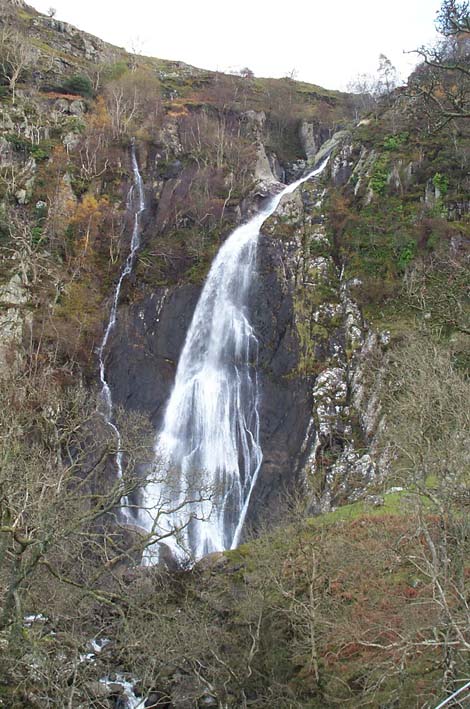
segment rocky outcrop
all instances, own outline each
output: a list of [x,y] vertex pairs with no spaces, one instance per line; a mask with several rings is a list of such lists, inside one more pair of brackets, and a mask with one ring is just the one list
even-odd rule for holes
[[[300,482],[307,485],[311,512],[321,512],[364,495],[369,485],[377,479],[379,471],[374,443],[381,419],[378,393],[373,391],[377,378],[369,375],[372,362],[378,366],[387,342],[369,329],[354,298],[356,282],[343,280],[341,264],[325,225],[323,210],[328,181],[344,181],[353,169],[347,133],[336,137],[339,144],[330,162],[327,177],[303,184],[296,192],[283,198],[275,214],[263,226],[258,249],[258,274],[251,297],[251,319],[259,340],[260,434],[263,462],[248,518],[249,523],[257,525],[266,514],[272,519],[285,494]],[[115,405],[145,413],[157,430],[173,384],[179,357],[200,291],[198,286],[180,285],[150,290],[132,284],[127,290],[131,299],[120,306],[118,322],[112,336],[106,366]]]
[[[252,513],[257,519],[265,508],[274,510],[278,499],[295,482],[303,481],[307,486],[311,512],[327,511],[336,505],[359,498],[379,474],[375,437],[381,422],[378,376],[370,373],[372,361],[378,372],[387,339],[370,331],[353,296],[356,282],[343,282],[341,267],[325,226],[322,210],[325,185],[321,182],[305,184],[287,200],[281,203],[275,216],[265,225],[260,245],[260,278],[256,296],[255,324],[261,339],[260,358],[263,397],[261,407],[264,460]],[[347,143],[339,147],[331,161],[328,177],[335,182],[341,169],[351,170],[350,150]]]
[[47,17],[39,15],[33,20],[33,25],[34,31],[39,33],[45,29],[48,33],[49,45],[65,54],[80,61],[84,58],[89,61],[100,63],[115,61],[118,56],[123,51],[103,41],[97,37],[84,32],[78,29],[69,23],[58,20],[53,17]]
[[273,166],[267,155],[263,144],[259,143],[257,147],[257,159],[254,176],[257,184],[257,194],[264,195],[268,194],[274,185],[278,185],[279,181],[273,173]]
[[29,301],[29,294],[23,283],[20,274],[15,274],[6,285],[0,287],[0,330],[1,334],[0,347],[0,378],[5,368],[11,368],[15,363],[19,355],[20,349],[20,344],[22,340],[25,323],[28,319],[26,308]]
[[330,138],[332,133],[331,128],[318,124],[304,120],[302,120],[299,127],[299,136],[300,142],[305,154],[308,163],[313,162],[317,153],[322,145]]
[[256,145],[256,162],[254,172],[254,179],[256,187],[252,196],[259,197],[264,197],[274,190],[284,178],[284,172],[275,155],[267,153],[264,143],[264,135],[266,119],[266,114],[262,111],[249,110],[242,114],[242,119],[244,124],[247,137]]

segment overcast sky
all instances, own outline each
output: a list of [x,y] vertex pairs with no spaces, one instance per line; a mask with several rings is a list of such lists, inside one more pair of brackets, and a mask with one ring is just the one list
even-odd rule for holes
[[295,0],[276,3],[272,0],[238,0],[231,2],[216,0],[131,0],[121,2],[114,0],[28,0],[36,9],[45,13],[51,6],[57,9],[56,17],[69,22],[112,43],[159,58],[181,60],[199,67],[226,71],[249,67],[258,76],[282,77],[295,70],[297,78],[331,88],[344,89],[347,83],[359,73],[375,73],[379,53],[386,54],[405,79],[416,62],[416,58],[402,53],[434,39],[434,17],[441,4],[440,0]]

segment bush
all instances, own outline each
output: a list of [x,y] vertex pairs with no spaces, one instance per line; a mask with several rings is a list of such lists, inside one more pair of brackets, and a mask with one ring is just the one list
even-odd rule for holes
[[67,92],[74,93],[81,95],[87,98],[92,98],[94,94],[93,87],[90,79],[87,76],[79,74],[81,75],[75,75],[71,77],[64,83],[63,87]]
[[383,142],[383,146],[385,150],[390,151],[394,151],[399,149],[403,144],[407,142],[409,135],[407,132],[402,132],[402,133],[385,136]]
[[15,133],[11,133],[4,136],[6,140],[10,143],[15,151],[24,153],[29,154],[31,149],[31,141]]
[[416,250],[417,246],[414,240],[410,239],[401,249],[398,254],[397,262],[397,266],[399,271],[404,271],[414,258],[416,254]]
[[389,171],[388,159],[384,156],[380,156],[376,161],[370,181],[370,186],[375,194],[379,195],[383,195],[388,181]]
[[125,74],[129,71],[127,64],[123,61],[119,61],[106,67],[103,72],[103,79],[105,82],[118,80]]
[[448,191],[449,183],[447,176],[441,173],[437,172],[434,176],[432,180],[434,187],[438,189],[442,196],[446,195]]
[[34,144],[28,139],[14,133],[12,134],[6,134],[5,138],[12,146],[15,151],[20,152],[27,156],[30,155],[38,162],[43,161],[49,158],[52,150],[52,143],[49,141],[43,141],[39,144]]

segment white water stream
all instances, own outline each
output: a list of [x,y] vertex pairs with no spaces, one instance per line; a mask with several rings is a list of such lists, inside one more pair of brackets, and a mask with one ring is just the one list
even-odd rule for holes
[[[273,196],[259,213],[233,231],[221,247],[212,265],[194,313],[177,368],[174,387],[167,405],[161,430],[156,439],[153,479],[146,487],[138,522],[146,529],[162,536],[176,557],[197,559],[213,551],[234,548],[238,544],[262,461],[262,452],[259,439],[259,392],[257,372],[258,342],[249,318],[251,287],[256,276],[257,245],[261,226],[275,211],[284,196],[293,192],[304,182],[321,173],[327,162],[327,158],[319,167]],[[153,564],[159,559],[159,544],[147,549],[143,564]]]
[[[117,312],[122,285],[126,277],[132,273],[137,253],[140,246],[141,224],[141,216],[145,208],[143,183],[136,157],[134,144],[131,153],[133,176],[133,186],[129,192],[128,203],[128,209],[130,209],[134,198],[137,202],[134,214],[134,222],[129,254],[120,275],[113,297],[108,324],[102,341],[98,351],[99,363],[99,374],[102,387],[101,394],[103,405],[103,415],[106,421],[115,433],[117,446],[116,461],[118,478],[122,478],[123,468],[123,456],[120,433],[113,419],[113,404],[111,391],[107,381],[105,357],[106,350],[110,336],[116,324]],[[125,519],[129,518],[127,507],[123,505],[122,512]]]

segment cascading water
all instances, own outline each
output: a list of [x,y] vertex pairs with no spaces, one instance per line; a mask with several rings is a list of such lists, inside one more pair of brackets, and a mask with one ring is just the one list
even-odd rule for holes
[[[105,353],[109,338],[116,324],[117,316],[117,311],[121,290],[124,279],[131,274],[134,266],[137,252],[140,246],[141,224],[141,216],[145,208],[143,183],[138,164],[134,144],[132,144],[131,155],[133,175],[133,186],[129,192],[128,209],[132,204],[135,191],[136,195],[137,205],[135,209],[133,229],[129,253],[119,278],[114,294],[108,324],[98,352],[99,362],[99,374],[102,387],[101,394],[103,405],[103,415],[106,421],[115,433],[117,445],[116,463],[118,477],[122,479],[123,467],[123,454],[121,448],[121,436],[119,430],[113,420],[113,404],[111,391],[107,381],[106,374]],[[125,517],[129,516],[124,505],[122,510]]]
[[[143,504],[139,514],[139,525],[161,537],[177,557],[200,558],[210,552],[234,547],[238,544],[262,460],[259,438],[259,393],[256,367],[257,363],[258,342],[249,318],[250,289],[256,273],[257,244],[261,226],[276,210],[282,198],[307,180],[321,173],[327,162],[327,158],[319,167],[272,197],[263,209],[245,224],[234,230],[221,247],[211,267],[193,317],[178,364],[174,387],[167,405],[162,428],[157,437],[155,449],[156,461],[152,481],[145,487]],[[159,559],[159,544],[147,549],[143,564],[153,564]]]

